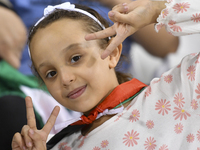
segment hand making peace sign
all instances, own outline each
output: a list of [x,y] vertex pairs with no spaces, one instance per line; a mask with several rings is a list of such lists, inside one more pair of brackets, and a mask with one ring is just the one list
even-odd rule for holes
[[129,36],[131,35],[143,27],[152,23],[156,23],[156,20],[162,9],[163,9],[167,6],[165,6],[166,1],[162,1],[144,0],[138,0],[134,1],[130,2],[132,3],[126,4],[127,3],[117,5],[108,13],[109,17],[114,23],[111,27],[109,27],[104,30],[94,33],[89,34],[85,36],[85,39],[89,41],[90,40],[101,39],[116,35],[111,41],[107,48],[105,50],[102,54],[102,59],[104,59],[120,44]]
[[52,112],[47,122],[41,130],[37,130],[35,116],[33,107],[32,100],[30,97],[26,97],[25,99],[26,103],[27,119],[27,125],[24,125],[21,131],[21,135],[20,133],[15,133],[15,134],[12,141],[12,149],[15,150],[26,150],[24,149],[33,150],[46,150],[46,141],[49,134],[54,125],[60,109],[59,106],[56,106]]

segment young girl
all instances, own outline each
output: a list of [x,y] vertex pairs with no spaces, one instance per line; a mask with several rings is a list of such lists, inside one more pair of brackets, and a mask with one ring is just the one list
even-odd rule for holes
[[[31,31],[29,40],[30,52],[35,70],[44,82],[52,96],[66,108],[84,113],[80,118],[72,120],[57,126],[70,125],[52,138],[47,144],[47,149],[90,149],[94,150],[107,149],[113,150],[120,149],[146,149],[150,150],[157,149],[163,150],[172,149],[190,149],[194,150],[200,148],[200,121],[199,96],[200,90],[199,75],[198,71],[199,67],[199,55],[190,55],[184,58],[182,62],[175,68],[163,74],[160,79],[154,79],[148,87],[144,89],[146,85],[135,79],[127,81],[129,77],[116,72],[115,68],[120,58],[122,46],[121,44],[111,52],[104,52],[104,60],[101,59],[102,54],[108,45],[113,42],[109,37],[101,40],[85,41],[85,35],[91,33],[103,30],[107,25],[105,21],[93,10],[86,7],[70,5],[68,2],[58,6],[49,6],[45,11],[45,15],[36,25]],[[27,96],[26,101],[28,124],[22,128],[21,134],[17,133],[13,136],[12,147],[14,150],[21,149],[37,149],[41,150],[46,149],[46,143],[47,137],[54,124],[59,111],[58,107],[55,108],[47,123],[42,130],[37,130],[35,122],[31,99]],[[118,24],[117,30],[121,32],[125,26],[132,30],[131,25]],[[153,10],[159,5],[153,5]],[[153,4],[160,4],[158,1]],[[105,53],[109,56],[105,58]],[[163,9],[163,5],[159,9]]]

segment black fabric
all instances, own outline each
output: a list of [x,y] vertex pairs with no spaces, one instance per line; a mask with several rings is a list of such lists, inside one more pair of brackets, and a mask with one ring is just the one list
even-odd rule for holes
[[82,129],[85,125],[78,125],[70,126],[69,124],[69,126],[65,128],[58,133],[50,139],[47,143],[47,150],[49,150],[55,146],[58,142],[64,138],[64,137],[69,136],[74,133],[77,132]]
[[[17,96],[5,96],[0,98],[0,149],[3,150],[11,150],[11,142],[13,137],[16,132],[21,132],[22,127],[26,124],[27,124],[26,113],[25,99],[21,97]],[[41,128],[38,123],[37,119],[36,118],[37,126],[39,129]]]

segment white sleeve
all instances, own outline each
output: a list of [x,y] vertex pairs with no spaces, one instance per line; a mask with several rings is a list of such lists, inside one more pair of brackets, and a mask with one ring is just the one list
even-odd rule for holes
[[157,23],[158,22],[155,26],[155,30],[158,32],[162,26],[165,26],[167,31],[171,34],[172,34],[176,36],[185,35],[189,34],[200,33],[200,0],[167,0],[166,7],[166,8],[161,11],[161,13],[157,19]]

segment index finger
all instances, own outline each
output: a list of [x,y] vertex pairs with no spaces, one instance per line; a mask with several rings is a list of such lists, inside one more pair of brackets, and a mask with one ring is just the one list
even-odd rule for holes
[[116,34],[116,31],[115,31],[113,26],[109,27],[105,29],[98,32],[93,33],[89,34],[88,33],[85,37],[85,40],[89,41],[90,40],[101,39],[105,38],[110,37]]
[[47,122],[44,126],[42,130],[47,133],[47,136],[49,134],[55,123],[55,122],[60,110],[60,108],[61,107],[58,106],[54,107],[54,108]]
[[36,130],[37,129],[36,124],[35,116],[34,112],[33,105],[31,97],[28,97],[28,95],[25,99],[26,103],[26,107],[27,117],[27,124],[31,129]]
[[123,42],[126,37],[127,36],[119,35],[117,34],[112,40],[111,42],[105,50],[105,52],[104,50],[101,56],[102,59],[104,59],[108,56],[110,55],[108,54],[111,54],[113,50],[117,48],[118,46],[119,45]]

